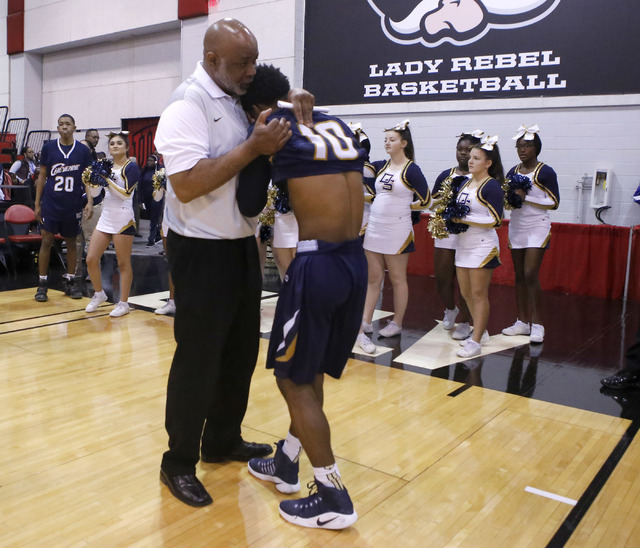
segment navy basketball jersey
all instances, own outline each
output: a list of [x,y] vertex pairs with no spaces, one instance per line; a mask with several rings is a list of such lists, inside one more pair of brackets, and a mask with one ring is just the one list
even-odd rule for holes
[[292,136],[281,150],[272,157],[272,177],[275,182],[291,178],[355,171],[362,173],[365,159],[367,155],[346,123],[336,117],[317,112],[313,113],[313,127],[309,128],[297,123],[294,113],[287,109],[279,109],[268,118],[284,118],[291,123]]
[[42,198],[42,217],[58,220],[71,220],[76,218],[77,213],[81,212],[83,207],[83,196],[85,189],[81,177],[85,168],[91,165],[92,159],[89,148],[76,140],[70,145],[62,145],[58,139],[45,143],[41,155],[41,165],[47,168],[47,177]]

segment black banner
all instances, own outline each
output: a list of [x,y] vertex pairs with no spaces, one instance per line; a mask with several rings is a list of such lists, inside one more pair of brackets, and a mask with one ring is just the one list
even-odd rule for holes
[[608,2],[601,0],[306,0],[304,86],[315,94],[318,104],[351,104],[498,98],[571,96],[640,93],[640,71],[637,67],[640,35],[635,28],[640,20],[640,4],[633,2]]

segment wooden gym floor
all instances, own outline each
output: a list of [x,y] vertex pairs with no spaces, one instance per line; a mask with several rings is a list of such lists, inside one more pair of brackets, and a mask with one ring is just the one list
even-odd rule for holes
[[[60,291],[60,269],[53,268],[49,302],[34,302],[36,276],[32,264],[21,264],[17,280],[0,271],[0,546],[372,546],[469,546],[473,547],[560,546],[638,546],[640,523],[639,437],[640,397],[636,392],[610,394],[600,391],[599,379],[618,369],[624,347],[632,341],[640,308],[639,304],[549,293],[545,294],[547,336],[544,345],[529,346],[526,340],[508,340],[497,333],[514,319],[513,287],[492,287],[491,340],[483,357],[463,363],[454,357],[455,345],[438,323],[443,313],[431,278],[410,277],[410,305],[402,337],[373,340],[382,347],[374,358],[355,353],[341,380],[327,379],[326,403],[335,454],[360,518],[352,528],[339,532],[298,528],[279,518],[277,504],[284,496],[271,485],[249,476],[244,463],[199,464],[198,475],[214,498],[214,504],[199,510],[175,500],[158,479],[160,459],[167,442],[163,424],[166,381],[174,347],[171,318],[154,315],[152,309],[166,297],[166,266],[157,246],[148,249],[136,239],[134,262],[133,311],[123,318],[109,318],[109,302],[92,315],[83,311],[89,299],[71,300]],[[263,363],[278,284],[271,276],[265,285],[261,348],[243,433],[246,440],[273,443],[285,435],[288,423],[286,407]],[[102,272],[112,301],[119,288],[114,256],[106,255]],[[377,315],[382,326],[393,301],[386,285]],[[313,473],[304,455],[301,460],[302,496]]]

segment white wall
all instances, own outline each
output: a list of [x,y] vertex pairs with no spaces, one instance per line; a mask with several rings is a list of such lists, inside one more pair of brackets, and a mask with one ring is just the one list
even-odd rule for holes
[[55,128],[57,118],[61,113],[68,112],[75,116],[78,128],[95,127],[119,127],[121,118],[132,118],[158,116],[162,111],[170,94],[181,81],[180,44],[180,31],[169,31],[159,34],[136,37],[75,49],[70,49],[43,55],[43,128]]

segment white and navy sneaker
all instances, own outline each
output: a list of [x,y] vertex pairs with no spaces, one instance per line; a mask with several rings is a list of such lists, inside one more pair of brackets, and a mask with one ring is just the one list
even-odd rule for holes
[[300,526],[314,528],[334,529],[334,530],[347,528],[357,520],[357,516],[347,490],[328,487],[316,480],[309,483],[310,497],[294,500],[285,500],[280,503],[280,515],[289,522]]
[[446,330],[452,329],[455,325],[455,320],[460,310],[456,307],[453,309],[445,309],[444,316],[442,323],[443,328]]
[[277,488],[280,492],[289,494],[298,492],[300,489],[300,485],[298,477],[299,469],[299,462],[292,462],[282,450],[284,440],[281,440],[276,443],[276,450],[274,457],[262,459],[256,457],[248,461],[248,469],[250,473],[259,479],[275,483]]
[[386,326],[378,331],[378,335],[381,337],[392,337],[396,336],[400,334],[402,329],[395,321],[389,320]]

